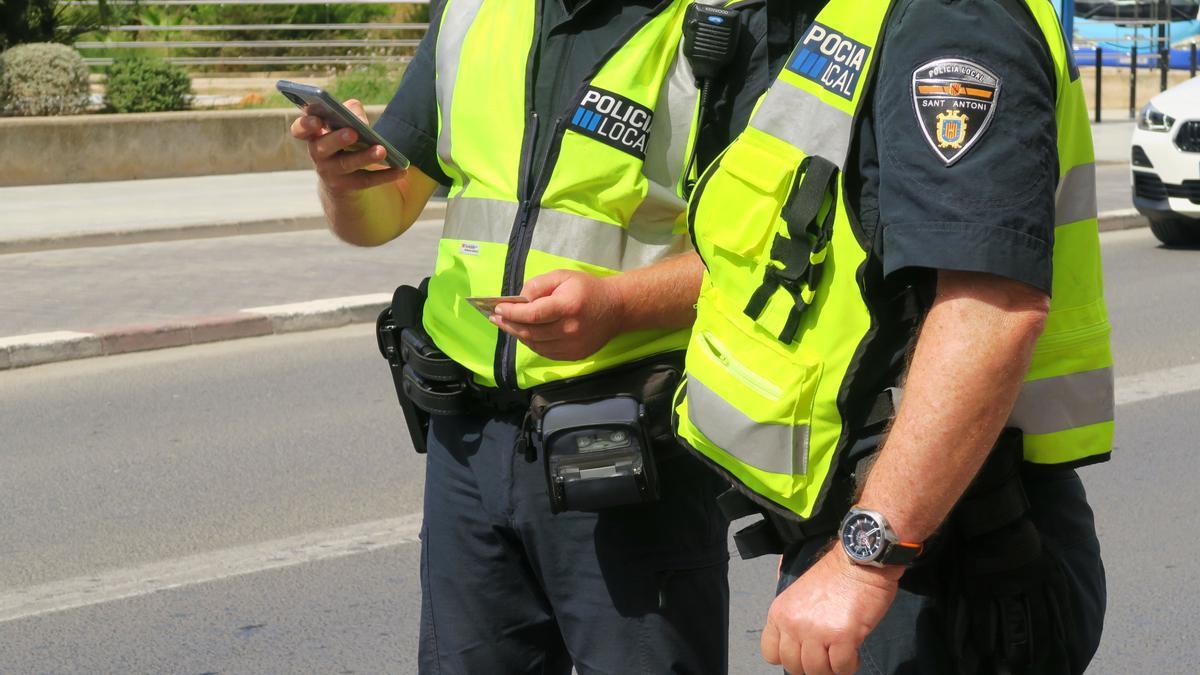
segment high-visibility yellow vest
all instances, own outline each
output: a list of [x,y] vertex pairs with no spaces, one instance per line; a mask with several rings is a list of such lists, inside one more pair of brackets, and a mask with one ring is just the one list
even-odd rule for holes
[[[439,117],[438,150],[440,164],[451,181],[444,229],[424,311],[424,326],[439,347],[484,385],[527,388],[555,380],[587,374],[647,356],[686,348],[688,330],[640,331],[619,336],[591,357],[574,363],[545,359],[501,332],[463,299],[471,296],[519,295],[525,280],[558,269],[576,270],[602,276],[642,267],[688,250],[682,173],[693,144],[698,94],[690,67],[681,52],[682,25],[689,1],[673,0],[660,6],[611,52],[579,92],[576,104],[557,119],[539,120],[531,114],[531,55],[538,18],[533,0],[449,0],[442,15],[435,52]],[[533,157],[533,135],[539,126],[554,133],[548,157]]]
[[[891,3],[883,0],[830,0],[804,37],[781,75],[759,102],[749,126],[701,179],[691,204],[692,237],[707,267],[687,356],[687,376],[677,399],[677,432],[680,440],[762,501],[804,520],[814,515],[854,431],[847,423],[848,396],[864,347],[874,334],[872,298],[858,272],[870,254],[847,195],[844,173],[874,68]],[[1103,295],[1091,135],[1082,87],[1065,47],[1056,13],[1048,0],[1026,0],[1052,54],[1057,79],[1056,108],[1060,170],[1056,202],[1051,309],[1009,425],[1023,430],[1025,461],[1037,464],[1079,464],[1106,459],[1112,448],[1114,402],[1110,332]]]

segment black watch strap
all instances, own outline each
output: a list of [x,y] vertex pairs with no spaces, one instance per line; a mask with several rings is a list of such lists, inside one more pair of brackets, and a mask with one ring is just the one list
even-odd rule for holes
[[912,565],[919,556],[923,550],[923,545],[919,544],[902,542],[895,542],[890,545],[879,558],[878,562],[884,565],[891,565],[908,566]]

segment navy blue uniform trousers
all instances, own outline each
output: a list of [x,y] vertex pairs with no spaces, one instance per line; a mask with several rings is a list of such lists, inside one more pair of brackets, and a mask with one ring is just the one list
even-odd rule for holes
[[715,497],[725,485],[721,478],[682,452],[659,462],[662,497],[657,503],[616,508],[596,513],[550,513],[543,464],[516,452],[519,416],[433,418],[429,437],[421,553],[422,613],[419,655],[420,673],[491,675],[526,673],[599,674],[726,673],[728,641],[727,523],[715,505]]
[[[1083,672],[1099,645],[1106,602],[1105,576],[1092,512],[1082,483],[1075,471],[1065,470],[1048,475],[1025,475],[1023,485],[1031,506],[1029,515],[1038,531],[1046,552],[1057,562],[1065,577],[1070,598],[1064,645],[1070,666],[1052,673],[1033,669],[1039,675],[1066,675]],[[868,637],[860,651],[860,672],[872,675],[951,675],[957,672],[952,660],[944,612],[948,599],[935,595],[914,593],[901,587],[896,599],[880,624]],[[779,583],[780,592],[796,580],[826,548],[827,540],[809,540],[794,547],[784,555]],[[1033,639],[1044,639],[1046,635],[1035,635]]]

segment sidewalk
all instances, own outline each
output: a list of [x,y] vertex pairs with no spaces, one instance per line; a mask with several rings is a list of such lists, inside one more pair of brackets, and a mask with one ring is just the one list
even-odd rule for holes
[[[0,188],[0,254],[34,251],[260,233],[321,229],[327,227],[317,195],[315,174],[301,171],[56,185]],[[439,218],[444,211],[444,201],[432,202],[424,217]]]
[[1119,164],[1128,165],[1130,161],[1131,143],[1135,122],[1128,118],[1128,110],[1116,111],[1104,110],[1102,114],[1102,122],[1098,124],[1092,123],[1093,139],[1097,164]]

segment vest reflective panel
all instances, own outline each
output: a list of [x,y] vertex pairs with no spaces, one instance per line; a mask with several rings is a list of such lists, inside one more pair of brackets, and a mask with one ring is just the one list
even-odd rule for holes
[[[698,95],[687,63],[680,54],[685,1],[666,0],[598,65],[593,78],[580,90],[578,102],[557,120],[534,120],[528,112],[530,59],[538,21],[533,0],[450,0],[444,10],[436,51],[439,161],[452,181],[444,226],[423,323],[439,347],[474,373],[478,383],[527,387],[604,369],[628,361],[687,346],[688,331],[650,331],[621,335],[590,358],[579,362],[554,361],[538,356],[522,344],[506,341],[486,318],[463,300],[467,297],[518,293],[525,280],[560,268],[607,275],[647,265],[688,249],[680,175],[690,149]],[[531,158],[534,124],[555,132],[549,157]]]
[[[850,433],[844,421],[846,393],[872,328],[872,316],[858,272],[867,259],[869,242],[860,242],[842,178],[855,131],[891,3],[881,1],[831,0],[802,37],[782,74],[759,102],[749,126],[702,178],[691,204],[692,235],[707,267],[687,357],[687,376],[677,401],[677,433],[682,441],[756,496],[801,518],[810,518],[819,506]],[[1054,11],[1046,0],[1027,0],[1051,48],[1058,76],[1057,119],[1061,172],[1057,194],[1052,307],[1010,424],[1024,430],[1026,461],[1042,464],[1080,463],[1103,458],[1111,451],[1113,418],[1112,362],[1102,285],[1091,137],[1080,81],[1074,80]]]

